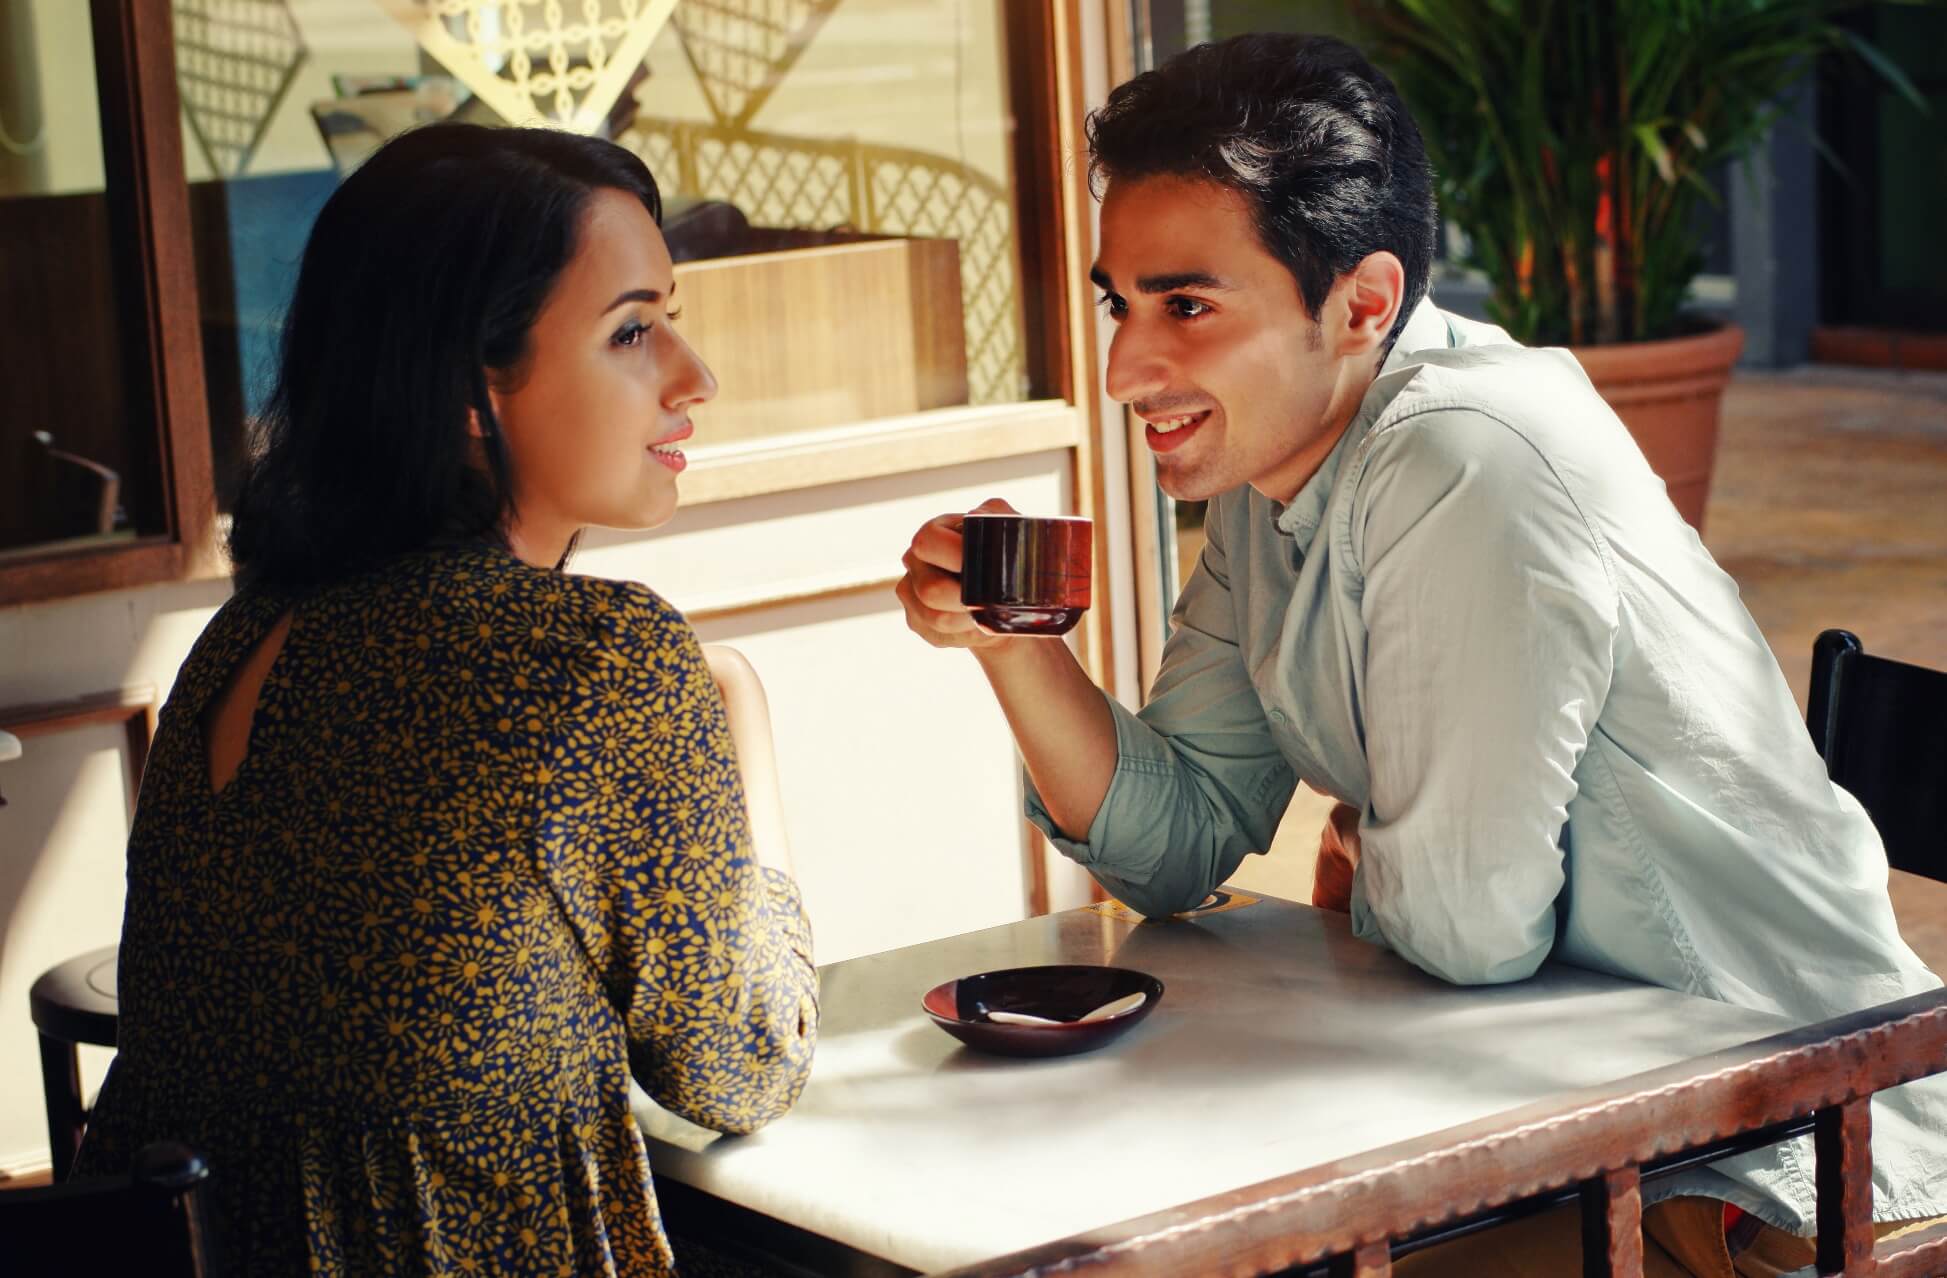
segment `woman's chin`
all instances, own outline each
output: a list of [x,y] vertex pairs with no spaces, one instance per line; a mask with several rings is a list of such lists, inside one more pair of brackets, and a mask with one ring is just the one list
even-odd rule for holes
[[641,503],[625,511],[611,512],[602,518],[588,520],[589,526],[625,533],[651,531],[669,522],[677,512],[678,502],[674,490],[653,500]]

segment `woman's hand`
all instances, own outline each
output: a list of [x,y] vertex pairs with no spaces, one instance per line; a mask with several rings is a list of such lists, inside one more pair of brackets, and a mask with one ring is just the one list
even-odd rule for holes
[[1360,853],[1359,811],[1346,803],[1336,803],[1321,831],[1311,902],[1315,907],[1345,913],[1349,913],[1351,888]]

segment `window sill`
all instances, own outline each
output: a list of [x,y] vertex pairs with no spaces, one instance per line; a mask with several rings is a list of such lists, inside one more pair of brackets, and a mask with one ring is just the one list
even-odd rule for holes
[[714,447],[707,445],[689,450],[691,462],[682,482],[682,503],[694,506],[1071,447],[1081,443],[1083,426],[1081,410],[1059,399],[939,410]]

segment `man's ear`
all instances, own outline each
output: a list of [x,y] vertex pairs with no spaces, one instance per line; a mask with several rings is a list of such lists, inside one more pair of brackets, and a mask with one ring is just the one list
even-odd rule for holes
[[1405,282],[1403,265],[1393,253],[1384,250],[1368,255],[1336,283],[1334,289],[1343,320],[1343,329],[1338,334],[1338,353],[1343,356],[1358,356],[1383,350],[1404,300]]

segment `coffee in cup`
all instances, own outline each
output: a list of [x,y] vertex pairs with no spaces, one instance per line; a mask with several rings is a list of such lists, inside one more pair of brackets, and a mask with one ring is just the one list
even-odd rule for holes
[[961,599],[981,625],[994,632],[1018,635],[1057,636],[1071,630],[1090,605],[1092,576],[1092,522],[1084,517],[977,512],[964,515]]

